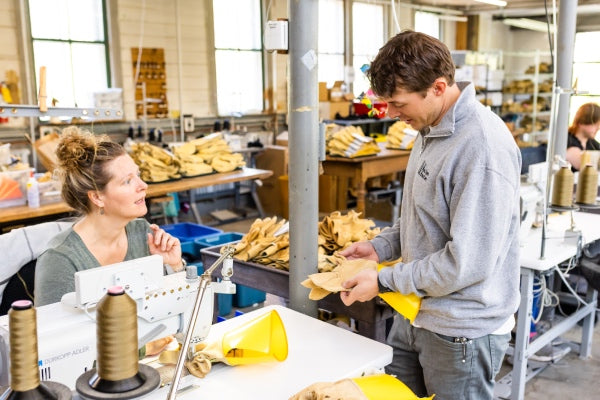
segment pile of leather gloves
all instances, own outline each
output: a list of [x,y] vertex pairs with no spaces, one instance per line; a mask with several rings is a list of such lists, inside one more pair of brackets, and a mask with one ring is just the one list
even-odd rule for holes
[[141,179],[150,183],[163,182],[168,180],[181,178],[179,166],[172,154],[165,150],[157,146],[152,145],[148,143],[133,143],[131,146],[132,151],[130,155],[137,165],[139,166]]
[[183,162],[187,160],[199,160],[218,172],[227,172],[235,170],[237,168],[245,166],[243,156],[239,153],[233,153],[227,142],[223,138],[221,133],[214,133],[201,138],[196,139],[174,148],[174,154]]
[[[289,270],[289,234],[286,228],[286,219],[279,220],[275,217],[262,219],[256,219],[247,233],[235,246],[234,258],[242,261],[253,262],[284,270]],[[345,259],[335,253],[342,249],[357,241],[368,240],[377,235],[380,231],[371,220],[360,218],[360,214],[351,210],[346,216],[337,211],[325,217],[319,224],[318,229],[319,233],[318,264],[317,268],[319,272],[331,271]]]
[[141,177],[145,182],[152,183],[162,182],[183,177],[190,177],[208,174],[215,172],[229,172],[246,165],[241,153],[233,153],[230,147],[223,139],[221,133],[216,133],[183,144],[174,148],[172,153],[160,147],[146,143],[132,143],[131,148],[131,156],[140,168]]
[[356,126],[349,126],[339,129],[339,125],[329,124],[326,129],[326,150],[330,155],[351,158],[376,154],[381,151],[374,139],[369,137],[365,136],[361,128]]
[[403,121],[397,121],[389,128],[386,137],[387,139],[386,148],[391,149],[395,149],[408,150],[412,149],[413,145],[419,131],[414,130],[411,126]]

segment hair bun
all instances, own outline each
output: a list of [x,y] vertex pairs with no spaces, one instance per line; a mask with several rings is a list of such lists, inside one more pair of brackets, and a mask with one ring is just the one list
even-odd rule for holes
[[93,134],[87,131],[82,131],[76,127],[68,127],[63,130],[59,142],[56,153],[60,167],[66,172],[90,166],[94,159],[97,148],[97,140]]

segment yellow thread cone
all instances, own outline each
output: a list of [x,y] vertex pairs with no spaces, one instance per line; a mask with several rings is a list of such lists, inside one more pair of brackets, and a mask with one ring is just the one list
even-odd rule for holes
[[[413,293],[407,295],[397,292],[385,292],[378,295],[395,310],[410,321],[412,323],[416,317],[419,311],[422,299]],[[378,266],[378,271],[386,267],[380,264]]]
[[373,375],[362,377],[352,379],[359,387],[365,396],[370,400],[412,400],[425,399],[429,400],[433,399],[435,395],[430,397],[422,398],[417,397],[404,383],[392,376],[385,374],[378,375]]
[[222,343],[223,352],[227,363],[234,365],[252,364],[277,360],[278,361],[283,361],[287,358],[288,352],[288,345],[286,331],[279,315],[274,309],[228,332],[223,336]]

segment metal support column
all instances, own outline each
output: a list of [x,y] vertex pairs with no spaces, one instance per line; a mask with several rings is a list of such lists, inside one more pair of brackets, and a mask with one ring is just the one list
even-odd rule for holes
[[319,137],[318,118],[317,38],[318,0],[289,0],[289,102],[288,106],[290,159],[289,166],[290,267],[289,288],[290,308],[307,315],[317,317],[317,306],[315,302],[308,299],[308,290],[300,284],[308,275],[317,271],[318,225],[318,141]]
[[552,154],[548,161],[552,160],[554,155],[558,155],[564,159],[566,158],[567,136],[571,92],[569,90],[572,84],[572,69],[576,28],[577,10],[577,0],[571,1],[561,1],[559,6],[558,36],[556,46],[557,51],[556,62],[556,86],[562,90],[557,94],[558,108],[555,129],[549,134],[554,135],[554,140],[551,140]]

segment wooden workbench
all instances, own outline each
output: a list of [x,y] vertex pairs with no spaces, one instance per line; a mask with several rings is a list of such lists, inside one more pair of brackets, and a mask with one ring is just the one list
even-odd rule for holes
[[[325,161],[323,162],[324,174],[334,176],[348,178],[353,178],[354,188],[356,192],[357,202],[356,211],[361,213],[365,217],[365,209],[366,205],[365,200],[367,192],[366,187],[367,179],[378,176],[399,172],[405,172],[410,154],[410,150],[391,150],[385,148],[385,143],[378,143],[382,151],[376,155],[353,158],[349,158],[334,156],[327,156]],[[342,193],[338,192],[336,196],[340,199],[346,197],[346,193]],[[344,187],[338,184],[339,189]]]
[[[243,168],[232,172],[211,174],[192,178],[185,178],[173,181],[161,183],[149,184],[147,191],[147,198],[163,196],[168,193],[187,191],[188,190],[216,185],[260,179],[265,179],[272,175],[272,171],[252,168]],[[30,208],[26,205],[22,206],[4,208],[0,209],[0,224],[13,223],[19,221],[24,221],[32,219],[71,212],[74,210],[64,202],[63,201],[43,205],[38,208]]]

